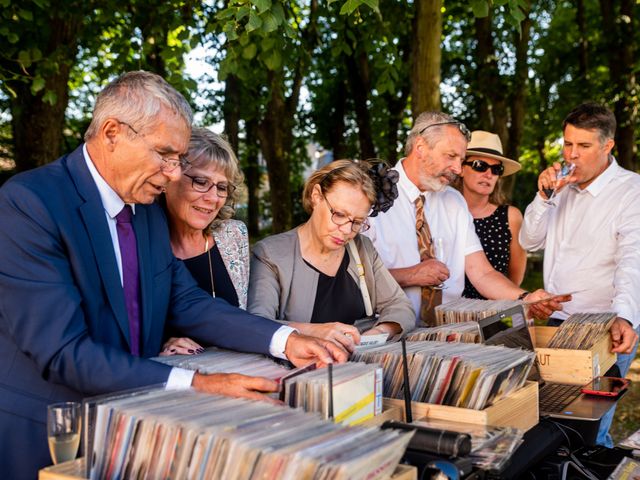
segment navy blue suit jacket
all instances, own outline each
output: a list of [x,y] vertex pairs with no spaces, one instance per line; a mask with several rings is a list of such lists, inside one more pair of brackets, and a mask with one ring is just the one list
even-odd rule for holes
[[[0,190],[0,434],[7,444],[16,444],[9,433],[29,422],[41,429],[46,421],[46,404],[167,381],[170,367],[130,355],[128,322],[123,291],[104,209],[96,186],[87,167],[80,147],[70,154],[48,165],[13,177]],[[270,338],[281,325],[249,314],[209,295],[198,287],[182,263],[173,256],[165,217],[159,205],[136,205],[134,220],[139,255],[142,307],[141,344],[142,358],[158,355],[166,326],[204,343],[242,351],[268,353]],[[8,462],[20,462],[15,456],[20,450],[33,461],[37,451],[48,460],[46,437],[36,445],[18,445],[0,455],[0,468],[7,474]]]

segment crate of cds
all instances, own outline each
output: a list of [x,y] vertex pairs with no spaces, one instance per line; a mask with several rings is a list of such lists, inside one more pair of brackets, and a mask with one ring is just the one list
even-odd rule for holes
[[92,399],[85,402],[85,451],[89,453],[86,475],[91,479],[143,478],[190,479],[211,479],[286,478],[384,479],[392,476],[413,434],[395,430],[383,430],[373,427],[349,427],[325,420],[318,414],[264,402],[208,395],[189,390],[168,390],[156,388]]
[[595,377],[602,375],[616,362],[616,354],[611,352],[612,346],[609,331],[611,325],[616,317],[616,313],[577,313],[572,315],[558,327],[532,327],[531,332],[536,352],[537,362],[541,377],[545,380],[550,382],[583,385],[588,383]]
[[[221,373],[237,373],[256,376],[261,376],[280,382],[281,392],[276,396],[288,406],[302,408],[307,411],[320,413],[326,418],[332,417],[337,423],[348,425],[362,424],[369,426],[379,425],[386,420],[398,420],[401,414],[398,409],[383,409],[382,370],[379,366],[363,363],[351,363],[333,366],[331,377],[328,369],[315,369],[314,365],[292,370],[261,355],[236,352],[211,347],[198,355],[180,355],[154,358],[154,360],[176,367],[199,371],[206,374]],[[331,381],[332,389],[328,388]]]
[[[504,347],[469,343],[452,343],[428,341],[407,342],[406,370],[409,380],[409,391],[414,419],[422,418],[458,421],[483,425],[509,426],[527,430],[538,423],[538,386],[536,382],[528,382],[527,377],[533,365],[535,354],[528,351]],[[396,343],[356,351],[351,360],[382,365],[384,374],[385,406],[403,406],[406,390],[404,383],[404,364],[401,344]]]

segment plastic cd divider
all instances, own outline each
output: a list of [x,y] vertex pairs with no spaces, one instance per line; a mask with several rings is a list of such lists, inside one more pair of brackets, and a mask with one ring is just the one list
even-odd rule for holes
[[404,391],[405,414],[405,418],[407,423],[413,423],[412,413],[411,402],[411,397],[409,381],[408,363],[407,359],[406,346],[406,341],[404,337],[401,339],[402,351],[402,364],[403,372],[404,386],[403,393]]
[[328,418],[333,421],[334,418],[334,412],[333,389],[333,364],[329,363],[327,367],[328,373]]

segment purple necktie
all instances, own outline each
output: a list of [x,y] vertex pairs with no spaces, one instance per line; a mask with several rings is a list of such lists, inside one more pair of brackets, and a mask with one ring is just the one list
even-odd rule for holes
[[140,314],[139,291],[139,275],[136,239],[132,223],[132,211],[130,205],[125,205],[118,215],[116,215],[117,225],[117,232],[122,263],[123,285],[125,300],[129,321],[131,353],[135,356],[140,356]]

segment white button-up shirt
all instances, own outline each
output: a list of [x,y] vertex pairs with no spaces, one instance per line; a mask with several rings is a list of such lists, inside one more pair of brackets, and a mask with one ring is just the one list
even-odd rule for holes
[[[89,155],[86,144],[83,144],[83,153],[86,164],[99,192],[101,200],[105,209],[105,213],[109,228],[111,238],[122,284],[122,263],[117,232],[117,222],[115,216],[121,211],[125,204],[115,191],[109,186],[99,173]],[[284,352],[289,335],[296,330],[288,326],[282,325],[274,334],[271,340],[269,350],[271,355],[279,358],[286,359]],[[166,388],[187,388],[191,386],[192,381],[195,371],[174,367],[171,371],[166,383]],[[135,204],[130,204],[134,213],[135,215]]]
[[[483,249],[476,234],[474,224],[464,199],[458,191],[450,187],[438,192],[421,192],[415,184],[408,178],[401,161],[393,168],[399,172],[398,188],[399,194],[391,209],[370,219],[371,227],[365,234],[371,238],[387,269],[411,267],[421,262],[415,226],[416,222],[416,212],[415,201],[421,194],[425,196],[424,215],[434,239],[442,237],[444,248],[444,261],[450,272],[443,291],[443,303],[460,297],[464,288],[465,256]],[[411,302],[418,318],[420,309],[421,295],[421,288],[417,286],[403,288]]]
[[582,190],[575,184],[566,187],[550,201],[546,201],[538,194],[526,210],[519,240],[524,249],[531,251],[544,249],[544,284],[546,290],[561,293],[572,293],[572,301],[563,304],[563,310],[553,313],[555,317],[564,319],[576,312],[614,311],[619,316],[631,322],[635,329],[640,323],[640,175],[621,168],[614,159],[604,172],[597,177],[589,186]]

